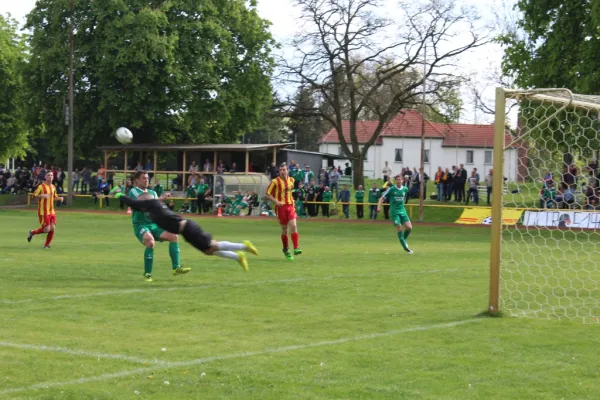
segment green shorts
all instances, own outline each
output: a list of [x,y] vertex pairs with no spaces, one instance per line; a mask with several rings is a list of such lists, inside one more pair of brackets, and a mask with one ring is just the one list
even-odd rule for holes
[[142,225],[134,226],[134,233],[138,240],[143,244],[143,237],[146,232],[149,232],[153,237],[155,241],[161,241],[160,237],[165,230],[159,227],[155,224],[151,224],[147,225]]
[[408,216],[405,212],[401,212],[399,213],[395,213],[391,214],[391,219],[393,223],[395,226],[399,225],[403,225],[408,222],[410,222],[410,220]]

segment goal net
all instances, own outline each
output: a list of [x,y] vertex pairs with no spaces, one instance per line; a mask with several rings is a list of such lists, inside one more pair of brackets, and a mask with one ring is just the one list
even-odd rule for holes
[[[490,295],[490,312],[525,317],[564,319],[589,323],[600,323],[600,210],[598,184],[598,151],[600,147],[600,96],[576,95],[565,89],[549,89],[518,91],[498,89],[496,95],[496,137],[494,156],[494,171],[503,171],[505,176],[511,176],[515,179],[507,182],[508,194],[494,193],[492,237]],[[500,217],[509,209],[521,212],[518,222],[511,225]],[[496,147],[503,142],[502,149]]]

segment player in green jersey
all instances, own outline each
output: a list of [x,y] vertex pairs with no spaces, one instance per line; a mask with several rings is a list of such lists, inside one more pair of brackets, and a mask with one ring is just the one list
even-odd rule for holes
[[[156,241],[169,241],[169,253],[172,263],[173,275],[185,274],[190,271],[190,268],[183,268],[180,264],[180,251],[178,241],[178,235],[173,233],[168,232],[156,225],[145,212],[133,209],[132,214],[132,220],[134,233],[137,238],[146,248],[144,252],[144,277],[147,282],[152,282],[152,272],[154,256],[154,250]],[[155,191],[148,189],[149,183],[149,175],[143,171],[137,171],[134,176],[134,182],[135,186],[129,192],[128,197],[136,199],[142,194],[147,193],[155,199],[165,200],[163,199],[169,196],[166,194],[159,198]]]
[[405,205],[409,190],[406,186],[403,186],[403,179],[401,175],[396,175],[395,180],[396,184],[388,188],[378,201],[377,212],[380,212],[384,200],[389,200],[389,204],[392,221],[396,227],[398,238],[404,250],[409,254],[413,254],[413,250],[410,250],[406,241],[412,230],[412,224],[406,212]]

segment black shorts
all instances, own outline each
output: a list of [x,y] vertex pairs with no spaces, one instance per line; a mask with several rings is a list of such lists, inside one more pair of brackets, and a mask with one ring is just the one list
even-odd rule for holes
[[181,234],[185,240],[200,251],[205,252],[211,247],[212,237],[210,233],[203,231],[199,225],[193,221],[188,219],[186,224]]

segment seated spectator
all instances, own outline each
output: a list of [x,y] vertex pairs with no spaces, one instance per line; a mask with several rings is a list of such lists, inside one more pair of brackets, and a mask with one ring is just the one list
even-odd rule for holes
[[555,182],[551,181],[546,182],[544,187],[542,187],[540,194],[540,208],[554,208],[556,205],[555,201],[556,195],[556,190],[553,183]]
[[600,194],[596,183],[595,181],[593,182],[587,186],[586,193],[586,208],[589,209],[595,209],[595,208],[599,202],[600,198]]

